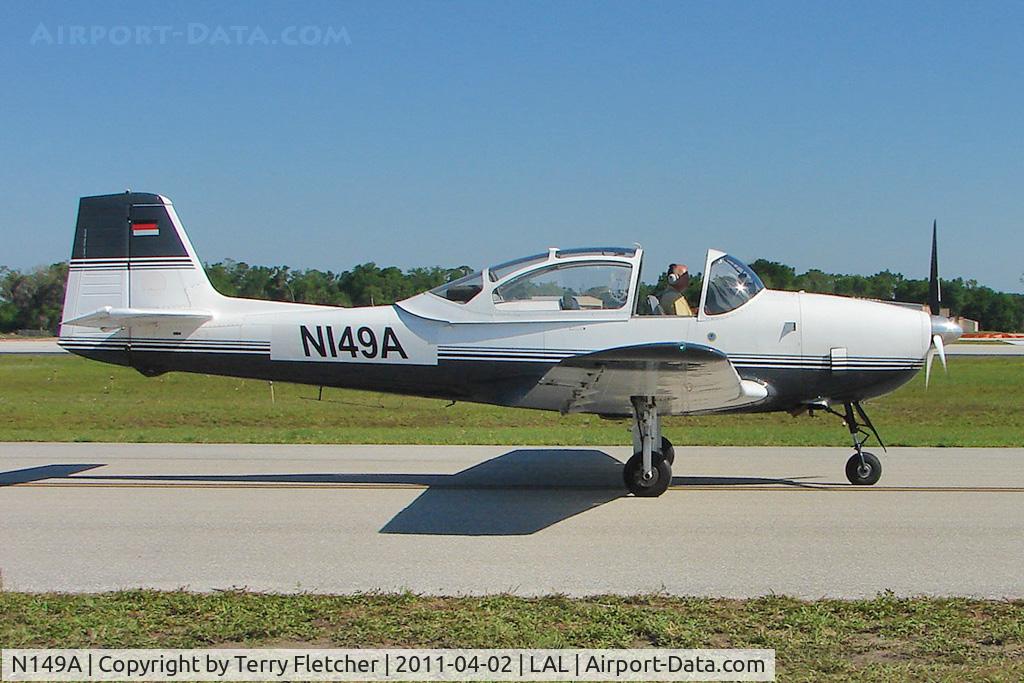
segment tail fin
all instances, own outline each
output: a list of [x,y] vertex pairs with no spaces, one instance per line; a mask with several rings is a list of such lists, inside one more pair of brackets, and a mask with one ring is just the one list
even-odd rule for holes
[[80,202],[65,297],[61,337],[77,334],[171,321],[195,327],[212,318],[211,309],[220,297],[210,284],[169,199],[155,194],[126,192],[120,194],[84,197]]

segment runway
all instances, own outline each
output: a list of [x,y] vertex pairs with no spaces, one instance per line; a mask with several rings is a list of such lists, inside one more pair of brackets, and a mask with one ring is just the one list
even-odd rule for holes
[[620,461],[630,455],[626,447],[555,449],[449,446],[303,446],[83,444],[15,444],[0,444],[0,569],[3,589],[33,591],[98,591],[137,587],[208,591],[234,587],[283,592],[409,591],[444,595],[510,592],[527,595],[659,592],[683,595],[746,597],[775,593],[804,597],[868,597],[889,589],[900,595],[961,595],[1024,599],[1024,449],[889,449],[881,483],[868,489],[848,486],[843,475],[847,448],[678,448],[673,487],[660,499],[635,499],[622,494]]
[[1024,356],[1024,345],[1018,341],[998,343],[993,344],[991,343],[984,344],[980,343],[959,343],[950,345],[946,350],[947,355],[952,356]]

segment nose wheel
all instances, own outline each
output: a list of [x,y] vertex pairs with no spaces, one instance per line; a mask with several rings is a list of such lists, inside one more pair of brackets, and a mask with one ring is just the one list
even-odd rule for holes
[[886,451],[884,443],[859,402],[845,402],[844,407],[844,413],[840,413],[829,407],[825,407],[826,411],[839,417],[843,420],[851,435],[855,452],[847,461],[845,471],[848,480],[852,485],[863,486],[873,485],[879,481],[882,469],[879,459],[873,454],[863,450],[863,446],[872,434],[881,446]]
[[881,473],[881,464],[878,458],[870,452],[861,451],[852,455],[847,462],[845,470],[848,481],[853,485],[866,486],[875,484],[880,479]]

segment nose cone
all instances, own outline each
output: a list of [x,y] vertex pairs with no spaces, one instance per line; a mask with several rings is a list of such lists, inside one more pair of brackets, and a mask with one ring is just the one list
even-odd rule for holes
[[932,335],[939,335],[945,344],[949,344],[954,342],[960,338],[963,332],[962,328],[950,319],[941,316],[931,315],[931,325]]

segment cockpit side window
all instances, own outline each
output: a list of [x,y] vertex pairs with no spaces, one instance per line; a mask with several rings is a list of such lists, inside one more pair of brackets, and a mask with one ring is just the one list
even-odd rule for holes
[[435,295],[457,303],[464,304],[476,297],[483,289],[483,273],[479,271],[444,284],[429,291]]
[[739,308],[764,288],[763,283],[753,270],[735,258],[725,255],[714,261],[709,270],[706,299],[704,311],[708,315],[722,314]]
[[584,263],[564,263],[525,274],[502,285],[493,291],[495,305],[502,310],[542,311],[571,310],[609,310],[622,308],[628,300],[632,269],[629,264],[605,262],[588,262]]

